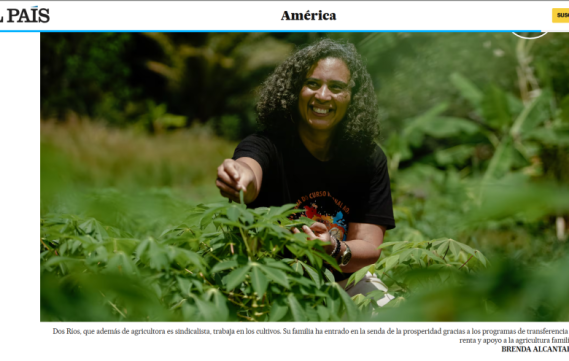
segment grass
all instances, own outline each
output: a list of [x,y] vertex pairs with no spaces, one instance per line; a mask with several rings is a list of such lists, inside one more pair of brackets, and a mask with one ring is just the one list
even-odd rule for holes
[[138,132],[134,129],[113,129],[96,122],[82,121],[64,123],[41,121],[41,129],[42,197],[50,193],[49,188],[73,187],[83,189],[115,188],[127,192],[160,188],[168,188],[188,199],[199,201],[207,201],[220,198],[214,183],[218,166],[223,160],[232,156],[236,143],[216,137],[204,126],[170,133],[154,135]]

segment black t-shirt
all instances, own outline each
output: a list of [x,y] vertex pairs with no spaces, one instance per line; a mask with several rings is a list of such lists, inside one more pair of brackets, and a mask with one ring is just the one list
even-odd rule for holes
[[325,224],[329,230],[339,240],[346,241],[349,222],[366,223],[385,226],[388,230],[395,227],[386,157],[379,146],[375,146],[372,154],[365,156],[358,156],[346,149],[338,150],[330,161],[323,162],[314,157],[306,148],[299,138],[277,137],[260,132],[247,137],[236,148],[233,159],[248,157],[257,161],[262,168],[263,176],[260,193],[255,201],[249,204],[250,208],[277,206],[292,203],[296,203],[296,208],[306,210],[305,215],[309,218]]

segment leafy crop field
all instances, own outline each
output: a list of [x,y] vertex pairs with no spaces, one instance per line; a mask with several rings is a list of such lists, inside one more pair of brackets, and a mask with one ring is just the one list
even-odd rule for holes
[[[320,241],[308,241],[305,234],[292,234],[289,228],[313,222],[307,218],[291,221],[287,216],[299,211],[290,209],[295,205],[250,210],[239,204],[225,203],[202,205],[183,211],[185,218],[181,224],[165,228],[159,236],[140,238],[122,228],[106,226],[94,218],[84,218],[67,214],[49,214],[42,218],[42,312],[45,319],[138,320],[177,320],[226,321],[230,320],[267,321],[293,320],[298,321],[331,321],[360,319],[377,307],[373,300],[383,297],[383,292],[357,296],[353,300],[335,283],[332,273],[324,265],[325,261],[337,269],[337,262],[322,251]],[[436,271],[438,276],[451,277],[462,269],[468,270],[468,262],[474,257],[484,265],[487,261],[482,254],[459,242],[445,239],[431,242],[387,242],[383,247],[392,249],[391,256],[352,275],[352,282],[358,282],[367,271],[383,274],[400,264],[415,268],[428,268]],[[89,315],[77,314],[76,302],[89,310]],[[281,253],[286,248],[294,258],[282,258]],[[462,254],[469,258],[461,262]],[[107,194],[100,197],[119,195]]]
[[[557,240],[554,229],[542,233],[540,224],[551,208],[562,207],[568,193],[562,188],[523,185],[509,190],[500,185],[484,189],[485,197],[477,198],[475,185],[452,170],[444,172],[424,166],[393,172],[397,229],[388,232],[379,261],[353,275],[351,281],[358,281],[367,270],[378,275],[396,298],[382,309],[373,302],[384,295],[380,292],[351,298],[336,284],[324,263],[336,263],[320,251],[321,245],[289,230],[310,219],[291,221],[292,205],[275,208],[248,209],[241,205],[228,203],[217,195],[213,182],[216,165],[224,156],[205,158],[202,147],[218,148],[229,155],[234,145],[205,134],[176,134],[160,139],[88,124],[65,126],[47,124],[42,130],[41,277],[41,320],[46,321],[256,321],[423,320],[446,321],[513,320],[568,320],[569,310],[565,302],[569,291],[565,277],[569,263],[565,243]],[[189,169],[188,173],[205,174],[191,181],[197,188],[189,187],[183,174],[185,152],[188,164],[199,161],[200,170]],[[170,172],[169,183],[155,173],[156,168]],[[425,192],[419,202],[409,194],[418,188]],[[543,205],[530,213],[524,202]],[[128,154],[117,150],[127,147],[139,149]],[[283,258],[282,249],[288,250],[289,257]],[[185,150],[169,154],[169,149]]]

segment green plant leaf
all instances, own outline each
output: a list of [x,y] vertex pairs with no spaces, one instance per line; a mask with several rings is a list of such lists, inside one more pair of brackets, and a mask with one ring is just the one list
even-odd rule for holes
[[338,271],[342,272],[341,271],[340,267],[339,267],[337,262],[334,258],[327,254],[322,252],[315,252],[315,255],[319,258],[320,258],[324,261],[330,266]]
[[252,267],[252,272],[250,273],[251,283],[253,287],[257,294],[258,298],[262,298],[265,293],[267,289],[268,283],[267,277],[263,273],[260,268],[258,264],[254,264]]
[[85,260],[68,257],[58,256],[52,256],[48,261],[44,263],[43,267],[48,267],[61,264],[64,263],[84,263],[84,261]]
[[451,240],[461,248],[467,253],[473,255],[474,255],[476,251],[467,245],[453,240]]
[[307,317],[307,320],[310,322],[318,322],[319,320],[319,315],[317,311],[308,304],[306,304],[304,310]]
[[438,116],[439,117],[434,117],[422,122],[420,128],[424,133],[436,138],[446,138],[460,135],[461,134],[473,134],[479,132],[479,126],[475,123],[466,119],[454,117],[450,117]]
[[356,306],[349,295],[338,285],[336,284],[337,289],[343,302],[346,309],[347,317],[348,321],[356,321],[358,317],[358,311]]
[[455,258],[456,260],[459,256],[460,248],[454,240],[450,240],[449,244],[450,250],[452,254]]
[[205,266],[204,261],[202,257],[196,253],[182,248],[172,247],[171,250],[174,250],[174,257],[171,258],[177,261],[177,262],[187,268],[190,264],[196,267],[201,271],[205,271]]
[[199,221],[199,225],[202,230],[206,228],[211,222],[212,222],[214,214],[219,210],[217,208],[213,208],[203,213]]
[[271,281],[275,282],[288,289],[290,287],[286,273],[278,269],[273,268],[260,265],[262,266],[259,266],[261,269],[267,276]]
[[491,85],[484,93],[481,105],[482,105],[482,111],[487,123],[494,128],[499,130],[509,126],[513,120],[509,108],[509,103],[505,92],[495,85]]
[[414,249],[405,249],[400,253],[399,262],[402,263],[408,260],[410,257],[413,250]]
[[435,153],[435,158],[438,164],[443,166],[448,165],[460,165],[465,163],[474,153],[475,147],[471,145],[464,144],[445,149],[437,150]]
[[301,322],[306,322],[307,318],[304,311],[299,303],[293,294],[289,294],[287,297],[288,302],[294,321]]
[[356,294],[356,295],[352,297],[352,300],[356,306],[357,307],[361,306],[362,305],[363,305],[367,300],[369,304],[369,300],[362,294]]
[[204,321],[215,321],[219,320],[219,314],[217,311],[217,309],[213,303],[205,301],[201,299],[196,295],[190,294],[194,301],[200,312],[200,316],[202,317]]
[[[368,292],[366,295],[366,297],[371,298],[377,301],[384,297],[386,293],[385,291],[377,290],[373,290],[375,291]],[[390,289],[391,291],[391,288]]]
[[277,300],[272,303],[271,309],[269,315],[269,320],[270,322],[274,322],[279,321],[285,316],[289,309],[286,303],[284,298],[278,298]]
[[250,225],[254,223],[255,220],[254,213],[246,209],[240,209],[241,219]]
[[242,214],[236,206],[229,206],[231,207],[227,208],[227,218],[229,218],[229,220],[233,222],[237,222],[237,219],[239,219],[239,214]]
[[398,264],[399,259],[399,255],[395,255],[389,257],[384,260],[385,262],[385,270],[383,271],[386,271],[392,268],[396,265]]
[[127,276],[134,276],[139,274],[138,269],[132,260],[124,252],[120,251],[110,257],[104,272],[109,272],[116,273]]
[[225,261],[218,263],[212,267],[211,271],[209,272],[214,273],[215,273],[226,270],[232,268],[239,266],[236,260],[232,260],[230,261]]
[[227,321],[229,318],[229,310],[227,304],[227,300],[220,290],[216,288],[211,288],[206,291],[206,296],[214,303],[215,307],[217,313],[216,320],[221,321]]
[[225,225],[233,227],[239,228],[243,226],[241,223],[229,220],[230,219],[222,218],[215,218],[214,220],[213,218],[213,223],[217,225]]
[[283,262],[294,262],[294,260],[287,261],[284,259],[280,261],[276,261],[272,259],[268,258],[263,259],[265,260],[266,266],[273,268],[279,269],[286,272],[294,272],[295,270],[288,265]]
[[328,321],[330,318],[330,313],[327,308],[321,305],[318,305],[316,309],[317,312],[321,321]]
[[301,264],[301,262],[297,261],[291,265],[291,266],[295,272],[302,276],[304,274],[304,270]]
[[309,276],[314,282],[319,289],[321,285],[322,285],[323,281],[320,273],[317,271],[312,267],[304,263],[299,261],[302,265]]
[[363,279],[363,278],[367,273],[372,266],[371,264],[370,266],[366,266],[357,271],[350,276],[346,285],[346,287],[353,283],[356,284]]
[[231,290],[233,289],[242,283],[245,279],[245,278],[251,267],[250,265],[246,265],[246,266],[241,267],[234,270],[228,274],[225,278],[226,286],[226,290]]
[[426,129],[430,129],[430,123],[448,108],[448,103],[444,102],[435,105],[428,110],[424,113],[410,120],[409,124],[405,127],[403,132],[403,136],[412,146],[416,147],[420,145],[424,137],[425,131]]
[[92,218],[78,226],[86,233],[90,235],[98,241],[102,242],[108,238],[109,236],[104,226],[100,222],[93,218]]
[[187,279],[182,277],[177,276],[176,279],[178,282],[178,286],[181,292],[184,296],[188,296],[190,293],[192,287],[192,283]]
[[483,98],[483,92],[473,83],[469,79],[458,73],[453,73],[450,77],[451,82],[459,91],[462,97],[468,100],[475,109],[479,108]]
[[498,179],[502,177],[510,168],[512,160],[513,149],[512,146],[512,140],[510,136],[506,136],[501,142],[497,148],[484,175],[484,182],[485,182],[491,179]]
[[403,242],[398,241],[396,242],[386,242],[381,244],[381,245],[376,248],[379,249],[383,249],[388,247],[393,246],[397,244],[401,243]]
[[441,263],[445,263],[445,261],[443,259],[432,252],[428,250],[424,249],[422,250],[420,250],[420,252],[421,256],[426,255],[430,258],[430,259],[435,260]]
[[293,204],[285,204],[285,205],[278,207],[270,207],[269,211],[267,215],[267,216],[272,218],[281,215],[287,211],[295,207],[295,205]]
[[522,111],[516,119],[510,130],[510,134],[514,139],[522,135],[531,135],[530,132],[539,124],[547,120],[550,115],[548,110],[548,106],[551,100],[551,93],[548,91],[543,91],[540,95],[532,100],[529,104],[525,105]]
[[488,262],[485,256],[480,251],[476,250],[474,253],[475,258],[476,258],[486,267]]
[[328,268],[324,268],[324,274],[326,278],[330,283],[334,283],[335,282],[335,278],[333,274]]

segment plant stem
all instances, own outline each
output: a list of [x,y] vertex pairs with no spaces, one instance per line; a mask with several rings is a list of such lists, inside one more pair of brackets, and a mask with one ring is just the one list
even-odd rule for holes
[[387,276],[389,278],[394,281],[394,283],[403,288],[404,290],[409,291],[409,289],[391,277],[383,271],[382,270],[383,275]]
[[239,306],[243,308],[247,308],[246,307],[243,303],[237,302],[233,300],[230,298],[227,299],[234,304]]
[[[107,302],[122,316],[125,320],[126,318],[125,314],[118,309],[116,305],[111,302],[111,301],[107,299]],[[100,292],[103,297],[106,298],[106,296],[101,292]]]
[[450,242],[449,245],[446,251],[445,252],[445,253],[442,259],[445,260],[445,258],[450,248]]
[[248,240],[243,231],[241,227],[238,227],[240,233],[242,237],[248,253],[249,257],[253,256],[252,255],[252,253],[248,243]]
[[58,256],[60,255],[57,252],[57,250],[53,249],[44,243],[42,239],[40,237],[40,241],[44,246],[45,247],[50,251],[54,251],[54,253]]
[[205,252],[208,253],[215,259],[219,262],[221,262],[221,260],[217,257],[215,256],[211,250],[211,247],[210,247],[206,244],[204,242],[200,242],[200,244],[206,247]]
[[253,237],[253,252],[256,253],[257,251],[258,244],[258,240],[257,237]]
[[229,296],[230,297],[239,297],[245,299],[250,299],[251,297],[244,295],[238,294],[234,292],[223,291],[223,289],[221,292]]
[[236,315],[239,317],[241,317],[247,319],[249,321],[255,321],[256,323],[256,320],[252,318],[247,316],[243,316],[239,314]]
[[[230,243],[229,242],[231,254],[234,254],[234,250],[233,243],[231,241],[231,237],[229,237]],[[220,228],[222,231],[224,235],[224,237],[227,241],[228,238],[227,234],[223,227],[221,225]]]
[[460,269],[466,265],[472,258],[473,257],[475,256],[473,255],[471,255],[464,264],[460,265],[462,266],[458,268]]
[[[206,279],[202,272],[199,272],[198,275],[206,282],[211,286],[215,287],[210,281]],[[185,268],[185,272],[186,271],[191,274],[195,274],[194,273]]]
[[118,309],[116,305],[109,301],[107,302],[122,316],[125,320],[126,318],[125,314]]

